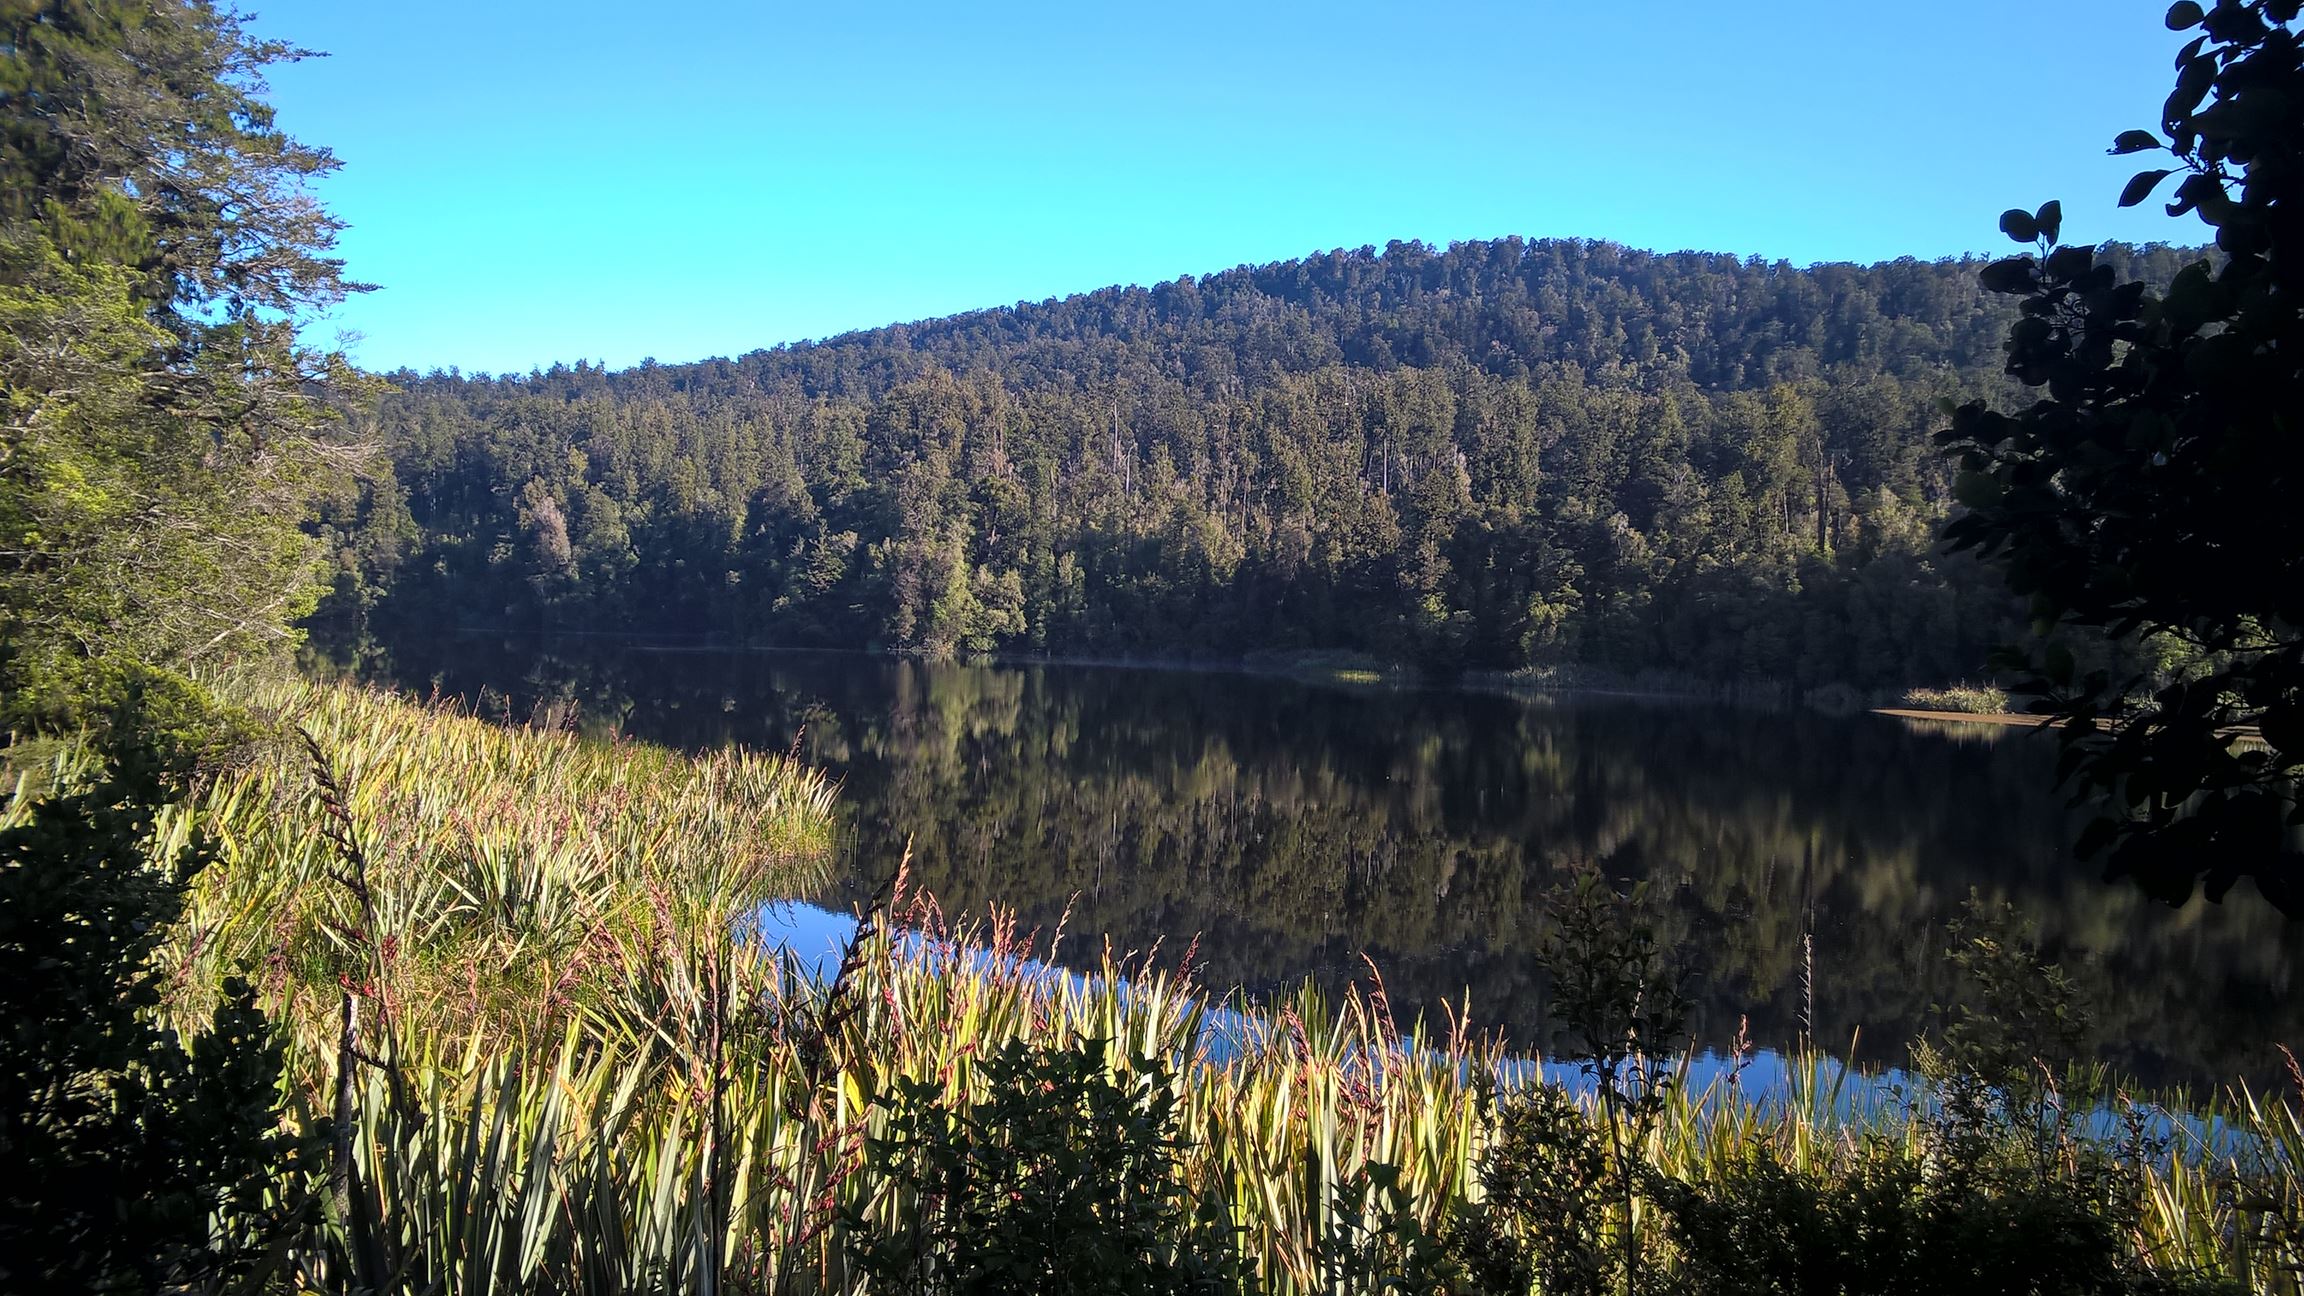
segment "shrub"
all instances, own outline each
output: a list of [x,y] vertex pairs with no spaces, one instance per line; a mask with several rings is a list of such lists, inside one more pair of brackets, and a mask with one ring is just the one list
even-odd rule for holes
[[1482,1155],[1479,1172],[1484,1199],[1455,1213],[1446,1232],[1451,1274],[1466,1291],[1521,1294],[1537,1288],[1550,1296],[1603,1296],[1624,1282],[1624,1253],[1610,1235],[1610,1217],[1616,1206],[1608,1149],[1594,1123],[1562,1088],[1549,1084],[1504,1107],[1496,1141]]
[[189,1044],[156,1020],[160,980],[150,961],[182,907],[187,883],[210,859],[210,843],[198,836],[162,839],[155,824],[185,771],[141,736],[113,741],[100,776],[75,788],[70,768],[58,769],[58,789],[0,837],[0,1161],[9,1171],[0,1192],[0,1286],[13,1290],[145,1290],[209,1280],[251,1264],[260,1246],[290,1223],[323,1131],[302,1139],[279,1132],[280,1045],[248,984],[229,977],[205,1031]]
[[1872,1138],[1840,1166],[1824,1171],[1787,1166],[1764,1144],[1702,1181],[1661,1180],[1654,1190],[1678,1264],[1671,1286],[1692,1294],[1842,1294],[2088,1296],[2214,1290],[2206,1284],[2148,1272],[2130,1241],[2128,1199],[2088,1172],[2037,1178],[2020,1160],[1995,1156],[1965,1161],[1949,1148],[1931,1144],[1918,1156],[1900,1144]]
[[1014,1040],[980,1062],[983,1099],[947,1103],[942,1083],[902,1078],[879,1102],[889,1110],[886,1134],[870,1142],[871,1157],[883,1164],[890,1218],[909,1216],[907,1224],[882,1227],[868,1210],[852,1212],[847,1222],[852,1259],[881,1289],[921,1293],[1150,1294],[1224,1290],[1232,1286],[1229,1231],[1212,1211],[1195,1215],[1186,1198],[1174,1089],[1166,1066],[1140,1057],[1116,1075],[1099,1040],[1068,1048],[1035,1048]]

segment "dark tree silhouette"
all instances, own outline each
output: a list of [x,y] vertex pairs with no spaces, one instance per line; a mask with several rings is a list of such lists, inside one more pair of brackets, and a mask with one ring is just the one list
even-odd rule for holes
[[2082,850],[2174,904],[2200,887],[2216,900],[2244,875],[2287,914],[2304,914],[2299,768],[2304,762],[2304,512],[2294,492],[2304,477],[2304,279],[2304,50],[2294,29],[2300,0],[2224,0],[2209,10],[2185,0],[2168,11],[2170,29],[2199,32],[2182,50],[2159,132],[2129,130],[2116,138],[2114,154],[2166,151],[2171,164],[2142,171],[2125,188],[2122,205],[2138,204],[2176,176],[2169,215],[2196,214],[2215,231],[2216,254],[2179,272],[2164,294],[2119,278],[2089,247],[2059,246],[2059,205],[2005,214],[2001,228],[2039,251],[1990,264],[1981,283],[2023,299],[2007,343],[2007,372],[2042,395],[2013,414],[1970,402],[1939,437],[1961,463],[1954,494],[1968,509],[1945,528],[1951,546],[1996,559],[2044,633],[2074,625],[2187,647],[2194,665],[2152,693],[2110,671],[2082,671],[2051,638],[2018,656],[2034,674],[2026,689],[2061,726],[2065,776],[2103,811],[2082,835]]

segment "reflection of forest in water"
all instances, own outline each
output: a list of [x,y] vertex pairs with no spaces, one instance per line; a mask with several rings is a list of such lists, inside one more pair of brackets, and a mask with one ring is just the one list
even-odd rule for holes
[[1861,1058],[1893,1064],[1955,990],[1942,961],[1943,927],[1972,889],[2017,902],[2066,960],[2089,965],[2102,1056],[2147,1082],[2269,1074],[2272,1041],[2298,1038],[2289,987],[2304,941],[2245,890],[2223,906],[2155,907],[2068,860],[2048,741],[2018,731],[1922,732],[1890,718],[1779,714],[1616,699],[1528,701],[1441,690],[1348,689],[1242,675],[1062,667],[980,667],[839,654],[672,652],[554,641],[547,647],[462,638],[401,652],[376,674],[528,718],[576,714],[585,728],[682,745],[791,746],[844,776],[857,878],[883,874],[911,841],[916,876],[955,914],[1012,906],[1025,926],[1052,926],[1071,902],[1070,948],[1198,944],[1209,982],[1264,990],[1307,976],[1340,983],[1372,955],[1403,1014],[1469,993],[1473,1020],[1536,1041],[1544,990],[1532,967],[1545,891],[1565,864],[1591,861],[1615,878],[1649,877],[1693,980],[1699,1039],[1723,1044],[1747,1013],[1757,1042],[1781,1045],[1797,1032],[1804,933],[1813,932],[1815,1036],[1832,1049],[1862,1028]]

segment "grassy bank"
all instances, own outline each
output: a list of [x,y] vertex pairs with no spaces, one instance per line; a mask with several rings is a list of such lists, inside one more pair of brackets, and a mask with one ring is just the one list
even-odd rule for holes
[[[317,1205],[282,1257],[281,1281],[312,1290],[495,1292],[1001,1290],[955,1267],[1007,1255],[1046,1290],[1458,1291],[1599,1290],[1552,1263],[1582,1257],[1599,1280],[1630,1238],[1651,1279],[1733,1291],[1700,1257],[1770,1253],[1751,1238],[1862,1205],[1841,1250],[1883,1234],[1882,1218],[1926,1239],[1956,1189],[2015,1222],[2028,1191],[2111,1223],[2130,1269],[2171,1278],[2221,1277],[2251,1291],[2297,1292],[2300,1133],[2292,1104],[2236,1095],[2221,1116],[2250,1137],[2242,1151],[2144,1143],[2103,1155],[2051,1104],[1948,1124],[1941,1103],[1856,1103],[1812,1078],[1769,1094],[1659,1071],[1630,1107],[1560,1109],[1532,1072],[1468,1029],[1400,1027],[1372,975],[1338,1002],[1305,991],[1260,1011],[1245,1036],[1211,1049],[1215,999],[1174,963],[1105,953],[1086,978],[1036,972],[1051,943],[996,924],[956,925],[899,883],[865,913],[838,976],[816,980],[742,930],[759,901],[812,883],[828,843],[834,790],[784,758],[733,751],[704,757],[515,728],[354,688],[277,685],[242,692],[249,709],[311,733],[317,754],[283,741],[204,786],[160,831],[212,834],[221,849],[167,948],[171,1015],[190,1024],[229,974],[252,974],[291,1040],[286,1120],[311,1129],[335,1116],[333,1172],[277,1186]],[[1118,1248],[1081,1270],[1032,1269],[1036,1256],[1096,1255],[1089,1242]]]
[[[173,948],[175,997],[187,1011],[232,969],[247,968],[303,1032],[335,1013],[343,977],[353,976],[413,1034],[515,1030],[552,1037],[574,1014],[597,1009],[623,974],[613,963],[650,940],[681,939],[722,926],[733,907],[814,884],[829,846],[834,791],[826,780],[783,757],[731,750],[695,759],[659,747],[505,726],[372,690],[279,683],[240,689],[234,699],[281,735],[203,788],[167,830],[212,834],[222,857],[200,880]],[[351,878],[342,833],[360,856]]]

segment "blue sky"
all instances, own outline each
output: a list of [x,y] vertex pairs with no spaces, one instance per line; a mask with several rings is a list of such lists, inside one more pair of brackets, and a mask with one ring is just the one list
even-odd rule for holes
[[1934,0],[1908,5],[1789,0],[1369,4],[1153,3],[596,2],[257,0],[256,31],[330,53],[271,75],[283,125],[343,160],[321,195],[352,226],[340,247],[354,276],[382,285],[324,320],[315,342],[349,329],[365,365],[519,373],[558,361],[694,360],[870,326],[1387,241],[1562,235],[1819,262],[1999,249],[1998,212],[2060,197],[2069,239],[2198,240],[2198,223],[2112,205],[2135,161],[2103,154],[2116,131],[2155,125],[2176,45],[2158,0]]

